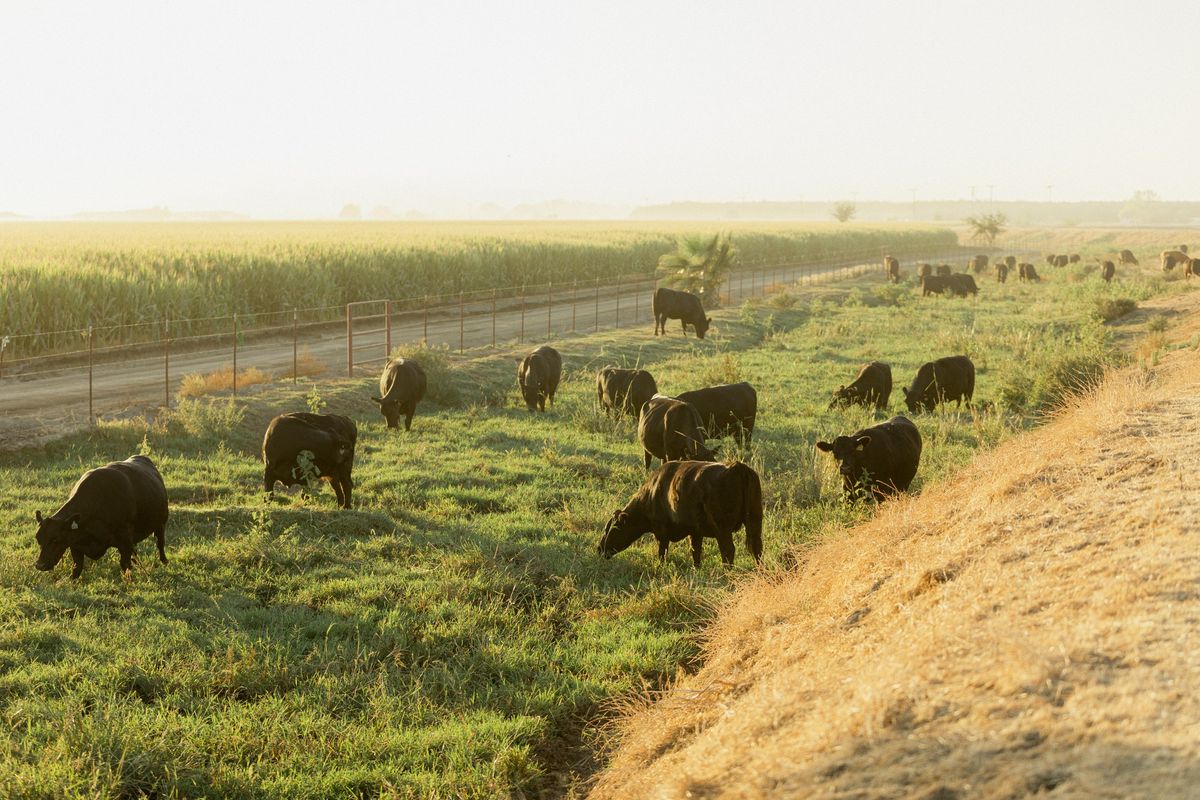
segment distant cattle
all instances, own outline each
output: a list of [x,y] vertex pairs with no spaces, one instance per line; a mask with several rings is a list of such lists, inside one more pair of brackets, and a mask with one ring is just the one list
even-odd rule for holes
[[829,409],[854,405],[869,407],[873,406],[881,411],[887,407],[892,389],[892,374],[890,365],[877,361],[872,361],[861,367],[854,381],[849,385],[840,386],[833,394]]
[[936,294],[940,295],[950,288],[948,277],[942,276],[926,275],[921,280],[922,296],[928,296],[932,294]]
[[1139,262],[1130,249],[1124,249],[1120,251],[1119,258],[1119,262],[1124,265],[1126,264],[1139,265]]
[[147,456],[137,455],[125,460],[87,471],[73,487],[65,503],[53,514],[43,518],[40,510],[34,513],[39,526],[35,537],[40,551],[34,567],[42,571],[52,570],[69,549],[74,563],[71,579],[79,579],[85,564],[85,557],[97,560],[110,548],[117,548],[122,572],[127,578],[131,573],[136,544],[154,534],[160,561],[165,564],[165,528],[168,518],[168,500],[164,483],[155,465]]
[[1168,272],[1176,266],[1186,265],[1190,260],[1186,252],[1181,250],[1164,250],[1160,255],[1160,259],[1161,267],[1164,272]]
[[1078,254],[1071,254],[1067,257],[1070,264],[1079,263],[1081,260],[1081,256]]
[[716,453],[705,447],[700,415],[693,407],[686,402],[660,394],[654,396],[642,406],[639,417],[638,438],[643,448],[645,468],[649,468],[654,456],[665,462],[683,460],[713,461]]
[[1004,262],[1009,269],[1010,270],[1015,269],[1017,265],[1018,261],[1017,257],[1013,255],[1009,255],[1005,257]]
[[1187,244],[1179,244],[1176,249],[1185,254],[1189,252]]
[[1102,264],[1101,276],[1105,283],[1110,283],[1115,274],[1115,265],[1113,261],[1109,260],[1104,260]]
[[940,358],[932,362],[927,362],[920,367],[910,387],[902,389],[909,412],[934,411],[937,405],[954,401],[960,406],[964,400],[969,404],[972,400],[975,382],[975,368],[973,362],[965,355]]
[[759,476],[752,468],[740,462],[729,465],[691,461],[677,461],[664,464],[650,476],[624,507],[613,514],[606,526],[598,547],[598,553],[606,559],[626,549],[646,533],[652,533],[657,541],[659,559],[665,561],[670,543],[690,539],[693,563],[698,568],[701,562],[703,538],[716,539],[724,565],[729,566],[734,562],[735,548],[732,536],[739,528],[745,528],[747,547],[757,563],[761,563],[762,547],[762,491]]
[[890,255],[884,256],[884,264],[885,272],[889,280],[894,283],[900,281],[900,264],[899,260]]
[[952,275],[947,278],[949,289],[953,295],[964,297],[978,294],[978,288],[972,275],[965,273],[957,273]]
[[351,508],[352,472],[357,436],[357,428],[354,422],[345,416],[292,412],[275,417],[268,425],[262,445],[262,455],[264,463],[264,491],[273,492],[276,481],[287,487],[307,483],[314,479],[321,479],[331,483],[341,508]]
[[721,438],[732,435],[738,445],[749,444],[753,433],[757,411],[757,393],[751,384],[744,382],[720,385],[681,393],[676,398],[689,404],[698,412],[705,438]]
[[399,358],[387,361],[380,378],[380,396],[371,398],[379,407],[388,428],[398,428],[400,417],[404,417],[404,429],[410,431],[417,404],[423,399],[427,389],[427,377],[419,363],[411,359]]
[[1066,267],[1069,262],[1069,255],[1056,255],[1054,261],[1053,266],[1058,267]]
[[665,326],[668,319],[679,319],[685,335],[688,325],[692,325],[696,332],[698,338],[703,339],[711,323],[711,318],[706,316],[699,297],[691,293],[664,288],[657,288],[654,293],[652,301],[652,309],[655,320],[655,335],[666,334]]
[[1055,266],[1058,257],[1054,254],[1049,254],[1045,256],[1045,262],[1047,266]]
[[989,261],[988,256],[984,254],[979,254],[972,257],[969,262],[969,269],[970,269],[977,274],[982,274],[987,268]]
[[947,277],[953,274],[953,269],[951,265],[945,264],[937,265],[936,275],[940,277]]
[[920,280],[928,276],[932,275],[933,270],[931,265],[927,263],[922,262],[917,264],[917,278]]
[[999,283],[1005,283],[1007,279],[1009,268],[1007,264],[1002,262],[996,262],[995,269],[996,278]]
[[552,407],[562,372],[562,362],[560,354],[552,347],[544,345],[537,348],[523,358],[518,369],[518,384],[524,401],[529,411],[545,411],[547,399]]
[[918,468],[922,447],[922,441],[916,426],[904,416],[896,416],[886,422],[858,431],[851,436],[838,436],[832,442],[818,441],[815,446],[822,451],[831,453],[838,465],[845,495],[853,500],[861,491],[868,491],[875,500],[879,501],[909,488]]
[[1184,272],[1185,278],[1200,277],[1200,259],[1196,258],[1193,258],[1188,261]]
[[597,376],[597,392],[599,405],[607,412],[614,411],[619,415],[623,413],[637,417],[643,404],[659,392],[653,375],[644,369],[625,369],[609,366],[600,370]]
[[1018,265],[1019,271],[1019,278],[1021,281],[1040,282],[1040,276],[1032,263],[1023,263]]

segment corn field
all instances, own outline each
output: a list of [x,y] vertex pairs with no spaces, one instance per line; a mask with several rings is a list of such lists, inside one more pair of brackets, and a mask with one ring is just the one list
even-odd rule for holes
[[0,227],[0,335],[60,331],[103,326],[240,315],[334,306],[368,298],[410,299],[540,283],[592,280],[632,274],[653,275],[659,257],[674,248],[679,235],[729,230],[743,265],[811,261],[854,250],[953,247],[955,233],[936,228],[810,224],[748,223],[721,225],[713,223],[505,222],[334,223],[330,222],[166,223],[64,223],[8,223]]

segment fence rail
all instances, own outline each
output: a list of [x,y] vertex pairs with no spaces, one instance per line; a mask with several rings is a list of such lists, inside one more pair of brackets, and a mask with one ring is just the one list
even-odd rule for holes
[[[0,412],[7,422],[22,415],[37,417],[46,409],[35,401],[38,393],[60,389],[56,403],[92,423],[100,402],[107,409],[160,400],[169,407],[185,374],[214,372],[231,367],[231,390],[236,397],[244,371],[254,366],[295,382],[320,370],[338,372],[339,350],[342,374],[352,377],[385,361],[399,342],[423,342],[464,352],[470,347],[491,347],[566,334],[621,327],[650,320],[650,295],[659,282],[655,275],[622,275],[610,283],[578,280],[399,299],[364,299],[343,305],[188,320],[174,319],[55,332],[10,334],[0,338]],[[903,260],[961,260],[984,248],[960,248],[935,254],[915,248],[887,248],[839,253],[808,262],[745,265],[730,274],[721,294],[726,305],[769,294],[785,284],[802,286],[877,270],[882,274],[885,251]],[[54,343],[79,342],[74,347],[54,349]],[[87,404],[82,405],[85,379]]]

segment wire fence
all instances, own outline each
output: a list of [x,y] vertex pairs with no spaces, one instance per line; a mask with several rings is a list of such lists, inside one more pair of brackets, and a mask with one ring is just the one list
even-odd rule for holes
[[[93,422],[99,413],[112,413],[153,404],[168,406],[179,396],[185,376],[224,375],[212,385],[236,396],[253,382],[359,375],[378,370],[399,344],[425,343],[463,353],[473,348],[500,348],[567,335],[640,324],[651,320],[651,296],[660,281],[651,274],[624,275],[608,282],[578,280],[411,298],[358,300],[344,305],[290,309],[264,314],[171,320],[61,331],[10,334],[0,337],[0,413],[11,428],[20,418],[68,418]],[[884,280],[883,255],[899,257],[911,276],[915,260],[962,262],[972,255],[989,249],[960,247],[938,253],[902,248],[844,252],[808,262],[745,264],[730,274],[720,296],[726,306],[795,286],[804,286],[875,272]],[[1027,251],[1029,243],[1009,243],[1008,252]],[[56,413],[46,415],[51,398]]]

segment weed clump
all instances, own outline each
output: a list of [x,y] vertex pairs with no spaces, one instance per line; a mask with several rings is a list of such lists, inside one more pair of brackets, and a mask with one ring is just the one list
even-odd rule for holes
[[1097,317],[1106,322],[1113,321],[1130,313],[1137,308],[1137,301],[1131,298],[1119,297],[1121,298],[1098,298],[1095,302],[1095,312]]

